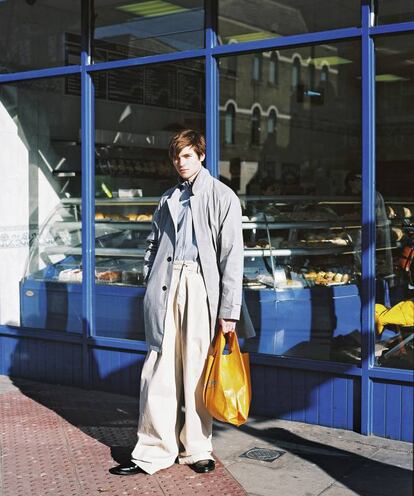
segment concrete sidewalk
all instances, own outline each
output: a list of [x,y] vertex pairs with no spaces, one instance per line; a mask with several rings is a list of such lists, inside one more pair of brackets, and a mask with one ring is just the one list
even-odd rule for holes
[[114,495],[157,495],[226,496],[243,494],[266,496],[411,496],[413,488],[412,444],[373,437],[365,437],[352,432],[309,425],[300,423],[251,417],[247,425],[237,428],[220,423],[215,423],[214,454],[219,460],[216,471],[210,474],[196,474],[187,467],[177,465],[152,476],[117,477],[108,473],[108,468],[126,460],[135,442],[138,406],[137,398],[15,379],[0,376],[0,496],[30,496],[58,495],[88,496],[101,494]]

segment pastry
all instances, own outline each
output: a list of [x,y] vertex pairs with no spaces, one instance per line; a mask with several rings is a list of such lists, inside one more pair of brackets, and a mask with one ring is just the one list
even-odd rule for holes
[[105,218],[104,214],[101,212],[95,212],[95,220],[101,220]]

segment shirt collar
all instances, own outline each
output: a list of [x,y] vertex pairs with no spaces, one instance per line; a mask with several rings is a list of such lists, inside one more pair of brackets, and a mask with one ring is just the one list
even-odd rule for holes
[[183,180],[180,176],[178,182],[179,182],[178,186],[181,191],[185,189],[189,189],[191,193],[193,185],[199,176],[201,171],[201,168],[200,170],[192,181],[188,180]]
[[208,182],[211,178],[209,171],[206,167],[202,166],[201,169],[192,183],[190,183],[187,181],[183,181],[181,177],[179,177],[177,186],[175,187],[181,190],[186,186],[180,186],[185,183],[190,184],[191,190],[191,195],[196,195],[200,191],[204,190]]

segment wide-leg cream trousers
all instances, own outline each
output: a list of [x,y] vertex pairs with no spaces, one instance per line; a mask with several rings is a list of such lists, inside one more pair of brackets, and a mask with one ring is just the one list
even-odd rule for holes
[[210,328],[207,295],[198,263],[178,261],[174,263],[173,273],[166,316],[164,335],[161,354],[150,349],[146,357],[141,376],[140,413],[138,428],[138,441],[131,455],[131,461],[150,474],[173,465],[177,456],[180,464],[191,464],[203,459],[212,459],[212,418],[203,404],[203,371],[210,344]]

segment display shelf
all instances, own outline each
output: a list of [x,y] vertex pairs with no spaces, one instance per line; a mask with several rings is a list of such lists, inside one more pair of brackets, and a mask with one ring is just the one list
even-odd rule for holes
[[[115,248],[95,248],[95,256],[115,257],[132,258],[143,258],[145,254],[146,249],[137,249]],[[73,255],[82,255],[82,248],[63,245],[58,246],[52,246],[43,248],[43,254],[50,255],[56,254]]]
[[[152,223],[151,221],[128,222],[128,221],[106,221],[95,220],[95,225],[105,228],[112,228],[118,225],[123,228],[128,229],[142,231],[150,231]],[[72,229],[79,229],[82,227],[82,223],[79,221],[56,221],[54,226],[63,228]]]
[[[157,205],[159,201],[160,197],[135,197],[131,198],[95,198],[95,205],[99,206],[104,205],[115,206],[138,205]],[[66,198],[61,200],[62,205],[81,205],[83,199],[79,198]]]
[[[286,257],[290,256],[313,255],[331,255],[344,254],[349,247],[332,247],[327,248],[300,248],[272,249],[266,248],[262,249],[254,248],[244,248],[244,257],[266,257],[275,256]],[[354,253],[349,251],[346,253]]]

